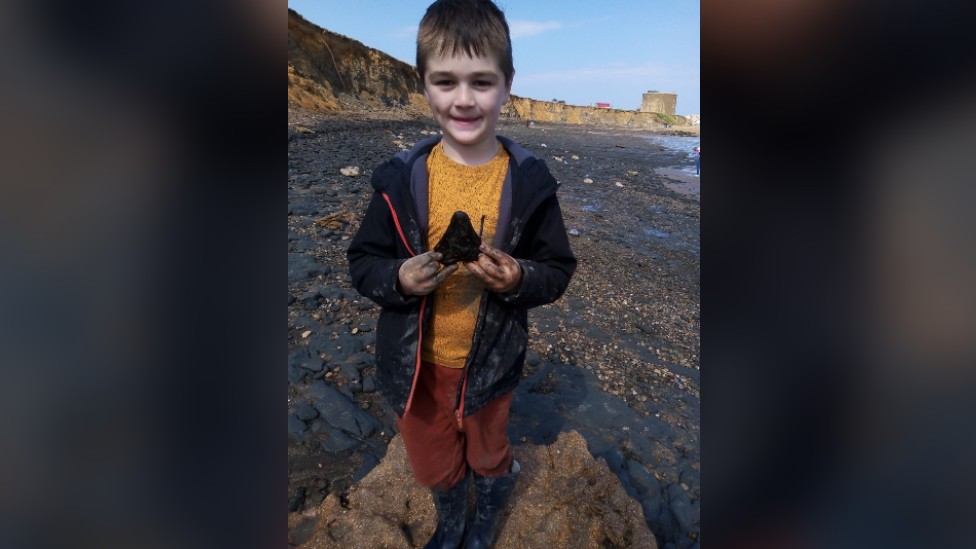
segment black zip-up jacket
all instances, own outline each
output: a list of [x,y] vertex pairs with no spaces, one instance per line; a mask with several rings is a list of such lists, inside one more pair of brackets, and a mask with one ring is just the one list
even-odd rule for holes
[[[524,274],[520,289],[511,293],[483,292],[473,338],[459,389],[457,419],[469,416],[497,397],[514,389],[521,377],[528,338],[527,309],[556,301],[565,291],[576,266],[556,195],[558,184],[544,163],[512,140],[498,136],[511,158],[503,188],[496,234],[492,244],[517,260]],[[409,409],[420,368],[423,337],[431,312],[428,296],[405,296],[397,290],[399,268],[408,258],[427,252],[427,177],[426,162],[429,152],[440,141],[440,136],[426,139],[375,168],[372,177],[374,192],[360,227],[347,252],[353,285],[361,294],[381,306],[376,335],[377,387],[400,417]]]

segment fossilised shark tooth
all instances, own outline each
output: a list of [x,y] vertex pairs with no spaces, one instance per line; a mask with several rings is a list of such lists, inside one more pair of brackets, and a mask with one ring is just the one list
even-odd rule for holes
[[[453,215],[449,225],[441,239],[434,248],[434,251],[444,255],[440,262],[446,266],[461,261],[476,261],[480,252],[481,237],[475,232],[469,216],[464,211],[456,211]],[[482,230],[485,217],[482,217]]]

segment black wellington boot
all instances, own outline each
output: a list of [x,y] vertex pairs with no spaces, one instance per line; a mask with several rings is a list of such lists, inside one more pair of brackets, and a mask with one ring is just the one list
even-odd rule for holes
[[470,471],[453,487],[447,491],[431,490],[438,518],[438,524],[433,536],[424,547],[428,549],[459,549],[462,543],[468,516],[468,492]]
[[511,495],[520,472],[520,465],[513,459],[510,473],[501,477],[484,477],[474,474],[477,494],[476,508],[472,522],[465,540],[464,549],[488,549],[493,546],[501,520],[503,510]]

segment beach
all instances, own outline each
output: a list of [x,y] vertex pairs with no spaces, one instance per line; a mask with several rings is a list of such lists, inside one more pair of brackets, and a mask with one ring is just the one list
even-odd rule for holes
[[[497,133],[513,138],[545,161],[560,184],[558,196],[579,268],[561,300],[529,311],[530,342],[523,382],[516,392],[509,431],[514,443],[549,443],[560,430],[576,429],[585,436],[592,455],[604,458],[630,495],[640,502],[646,519],[661,546],[695,547],[699,538],[700,454],[700,178],[694,176],[694,161],[682,144],[663,146],[645,131],[501,120]],[[377,164],[438,130],[432,120],[334,117],[289,111],[288,208],[289,294],[288,316],[289,510],[293,512],[319,504],[327,494],[343,491],[377,465],[395,431],[395,416],[375,390],[373,349],[378,308],[351,288],[345,252],[371,196],[370,172]],[[346,426],[321,413],[324,406],[351,420]]]

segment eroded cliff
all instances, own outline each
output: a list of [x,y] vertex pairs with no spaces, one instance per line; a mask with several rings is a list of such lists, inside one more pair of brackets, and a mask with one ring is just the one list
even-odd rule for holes
[[[421,80],[413,66],[347,37],[324,29],[306,20],[293,10],[288,11],[288,104],[313,111],[339,114],[364,111],[389,112],[409,116],[429,116],[429,110],[423,96]],[[668,129],[680,133],[698,133],[699,127],[690,125],[685,118],[636,111],[571,105],[514,96],[503,109],[502,117],[529,122],[601,125],[658,131]]]

